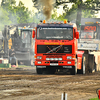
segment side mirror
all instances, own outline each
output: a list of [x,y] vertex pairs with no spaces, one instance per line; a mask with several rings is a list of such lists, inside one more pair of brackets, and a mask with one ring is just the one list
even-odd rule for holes
[[35,36],[35,31],[33,30],[32,34],[32,38],[36,37]]
[[79,39],[79,32],[75,32],[76,39]]

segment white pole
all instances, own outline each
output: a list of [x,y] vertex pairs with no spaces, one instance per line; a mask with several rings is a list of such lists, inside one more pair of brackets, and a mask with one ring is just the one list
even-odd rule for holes
[[67,93],[63,92],[65,93],[62,93],[61,98],[61,100],[67,100]]
[[67,92],[65,95],[65,100],[67,100]]
[[63,100],[63,98],[64,94],[62,92],[61,99],[62,100]]

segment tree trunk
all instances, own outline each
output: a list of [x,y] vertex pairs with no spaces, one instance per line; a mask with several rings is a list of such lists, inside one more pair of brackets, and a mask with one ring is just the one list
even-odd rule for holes
[[77,16],[76,21],[77,28],[79,29],[79,25],[81,24],[81,20],[82,12],[82,0],[80,0],[80,4],[78,6]]

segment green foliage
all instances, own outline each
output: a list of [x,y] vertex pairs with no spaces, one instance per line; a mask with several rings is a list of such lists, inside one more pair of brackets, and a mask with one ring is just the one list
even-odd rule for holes
[[8,12],[8,16],[10,21],[13,23],[17,23],[17,20],[15,20],[16,16],[14,7],[16,6],[16,1],[14,0],[6,0],[8,1],[2,0],[1,5],[2,8]]
[[97,98],[91,98],[93,99],[89,99],[92,100],[100,100]]
[[66,13],[65,11],[66,15],[65,18],[69,20],[70,21],[74,20],[75,18],[76,20],[77,12],[77,5],[75,4],[73,4],[71,9],[69,9]]
[[[63,9],[65,12],[64,16],[65,15],[66,15],[65,18],[71,21],[77,19],[75,18],[79,18],[76,16],[81,16],[81,15],[78,15],[79,9],[80,11],[81,12],[80,8],[81,10],[82,8],[82,16],[84,18],[92,18],[96,17],[95,14],[99,13],[94,11],[98,11],[98,10],[94,8],[99,7],[100,2],[98,1],[100,0],[86,0],[84,3],[83,0],[68,0],[70,1],[62,0],[55,0],[55,7],[57,7],[61,5],[63,5]],[[37,5],[38,1],[39,0],[32,0],[35,5]],[[69,3],[72,3],[72,7],[70,9],[68,6]],[[57,16],[53,14],[52,17],[56,17],[54,18],[58,19],[56,18]]]
[[20,1],[18,6],[16,7],[14,7],[17,17],[17,23],[28,23],[29,21],[28,22],[30,13],[28,10],[28,7],[27,9],[21,1]]
[[52,14],[51,18],[55,20],[61,21],[68,20],[66,19],[65,18],[66,14],[61,15],[57,15],[57,11],[58,10],[54,9],[54,13]]
[[62,21],[67,20],[69,20],[65,18],[66,14],[65,12],[64,14],[59,16],[58,19],[58,20]]
[[97,17],[93,14],[94,12],[95,11],[87,10],[83,10],[82,13],[82,17],[85,18],[94,18]]
[[27,23],[33,22],[33,17],[31,11],[29,11],[27,7],[25,7],[23,3],[20,1],[17,7],[16,4],[16,0],[2,0],[0,10],[0,22],[1,20],[0,25],[1,27],[0,28],[2,29],[4,25],[12,24]]
[[11,22],[9,19],[8,15],[9,15],[7,11],[0,7],[0,30],[2,30],[4,26],[4,25],[8,25],[12,23]]
[[57,10],[55,8],[51,17],[53,19],[57,20]]

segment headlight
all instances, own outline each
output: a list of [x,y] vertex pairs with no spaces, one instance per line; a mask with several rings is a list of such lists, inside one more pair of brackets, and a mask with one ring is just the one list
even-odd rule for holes
[[38,62],[38,64],[41,64],[41,62]]
[[71,62],[67,62],[67,64],[71,64]]
[[67,56],[67,59],[72,59],[72,57],[71,56]]
[[54,60],[54,58],[50,58],[50,60]]
[[42,57],[41,56],[37,56],[37,59],[42,59]]
[[62,60],[62,58],[59,58],[59,60]]
[[58,58],[55,58],[53,59],[58,60]]
[[46,60],[51,60],[48,58],[46,58]]

